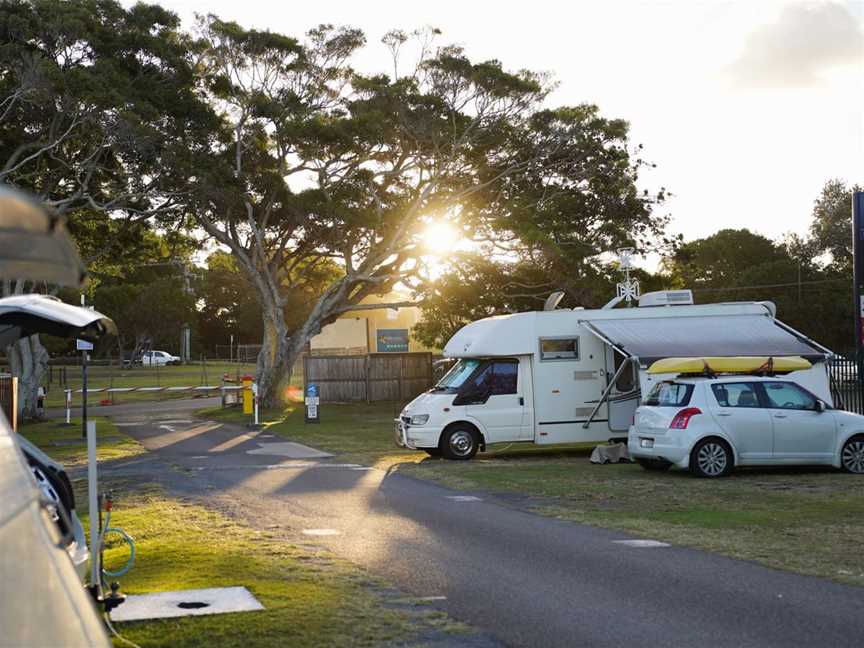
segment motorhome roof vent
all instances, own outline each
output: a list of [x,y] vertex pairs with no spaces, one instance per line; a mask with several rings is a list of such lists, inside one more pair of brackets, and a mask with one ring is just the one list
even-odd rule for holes
[[659,291],[647,293],[640,296],[639,301],[639,307],[673,306],[678,305],[690,305],[694,304],[693,296],[691,290],[673,290],[669,291]]

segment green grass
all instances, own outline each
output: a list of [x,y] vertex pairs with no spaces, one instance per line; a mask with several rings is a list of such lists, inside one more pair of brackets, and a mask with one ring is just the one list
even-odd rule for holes
[[[256,366],[251,363],[242,364],[223,362],[208,362],[206,366],[201,363],[159,367],[137,365],[130,368],[95,366],[88,368],[88,387],[92,389],[114,387],[140,387],[215,386],[219,385],[222,375],[227,373],[233,379],[246,374],[254,375]],[[174,398],[190,398],[190,392],[167,393],[128,392],[130,393],[114,393],[113,399],[115,403],[169,399]],[[65,407],[65,387],[57,382],[58,370],[54,369],[55,382],[49,387],[46,399],[46,407]],[[68,386],[74,390],[80,389],[82,384],[82,372],[80,366],[68,366],[67,370]],[[90,393],[88,401],[91,405],[99,404],[100,400],[112,398],[111,393]],[[80,405],[82,395],[73,391],[72,400],[74,406]],[[298,385],[302,384],[302,375],[294,375],[290,384]]]
[[[324,405],[320,425],[303,425],[302,407],[266,412],[269,429],[285,437],[335,453],[342,459],[375,465],[458,489],[498,495],[509,503],[547,515],[603,527],[619,529],[642,536],[713,551],[783,569],[864,586],[864,564],[860,559],[860,545],[864,532],[864,479],[824,468],[744,469],[721,481],[696,479],[684,472],[652,473],[632,463],[600,466],[589,463],[589,446],[554,446],[515,445],[481,454],[471,462],[452,462],[428,457],[425,453],[405,451],[392,445],[393,405]],[[237,411],[212,410],[206,415],[236,421],[243,418]]]
[[[18,430],[21,435],[36,445],[54,459],[68,468],[85,464],[87,460],[87,447],[82,435],[81,419],[73,419],[70,427],[56,421],[23,424]],[[89,419],[96,422],[97,440],[97,461],[104,461],[130,457],[146,452],[140,444],[122,433],[118,429],[110,420],[102,417],[96,417]]]

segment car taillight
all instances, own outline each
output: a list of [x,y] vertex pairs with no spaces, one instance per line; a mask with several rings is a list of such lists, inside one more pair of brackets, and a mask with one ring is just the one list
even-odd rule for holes
[[694,416],[702,413],[700,409],[695,407],[689,407],[679,411],[672,420],[669,426],[670,429],[686,429],[689,423],[690,419]]

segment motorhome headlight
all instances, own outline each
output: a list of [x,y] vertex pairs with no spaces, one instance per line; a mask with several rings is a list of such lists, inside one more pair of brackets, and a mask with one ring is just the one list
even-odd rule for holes
[[423,425],[429,420],[429,414],[423,414],[421,415],[415,415],[411,416],[410,420],[410,424],[418,426]]

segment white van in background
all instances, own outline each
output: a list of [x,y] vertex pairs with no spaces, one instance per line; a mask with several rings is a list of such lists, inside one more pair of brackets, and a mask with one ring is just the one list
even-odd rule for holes
[[490,444],[519,442],[546,444],[604,441],[611,438],[625,439],[643,389],[647,394],[655,383],[675,376],[647,373],[648,366],[656,360],[671,357],[776,356],[801,356],[812,362],[812,368],[787,374],[829,404],[833,404],[825,358],[830,351],[775,319],[775,307],[770,301],[693,305],[690,290],[643,294],[638,308],[616,308],[539,311],[492,317],[465,325],[445,346],[443,356],[459,360],[433,388],[407,404],[396,421],[397,444],[452,459],[469,459]]

